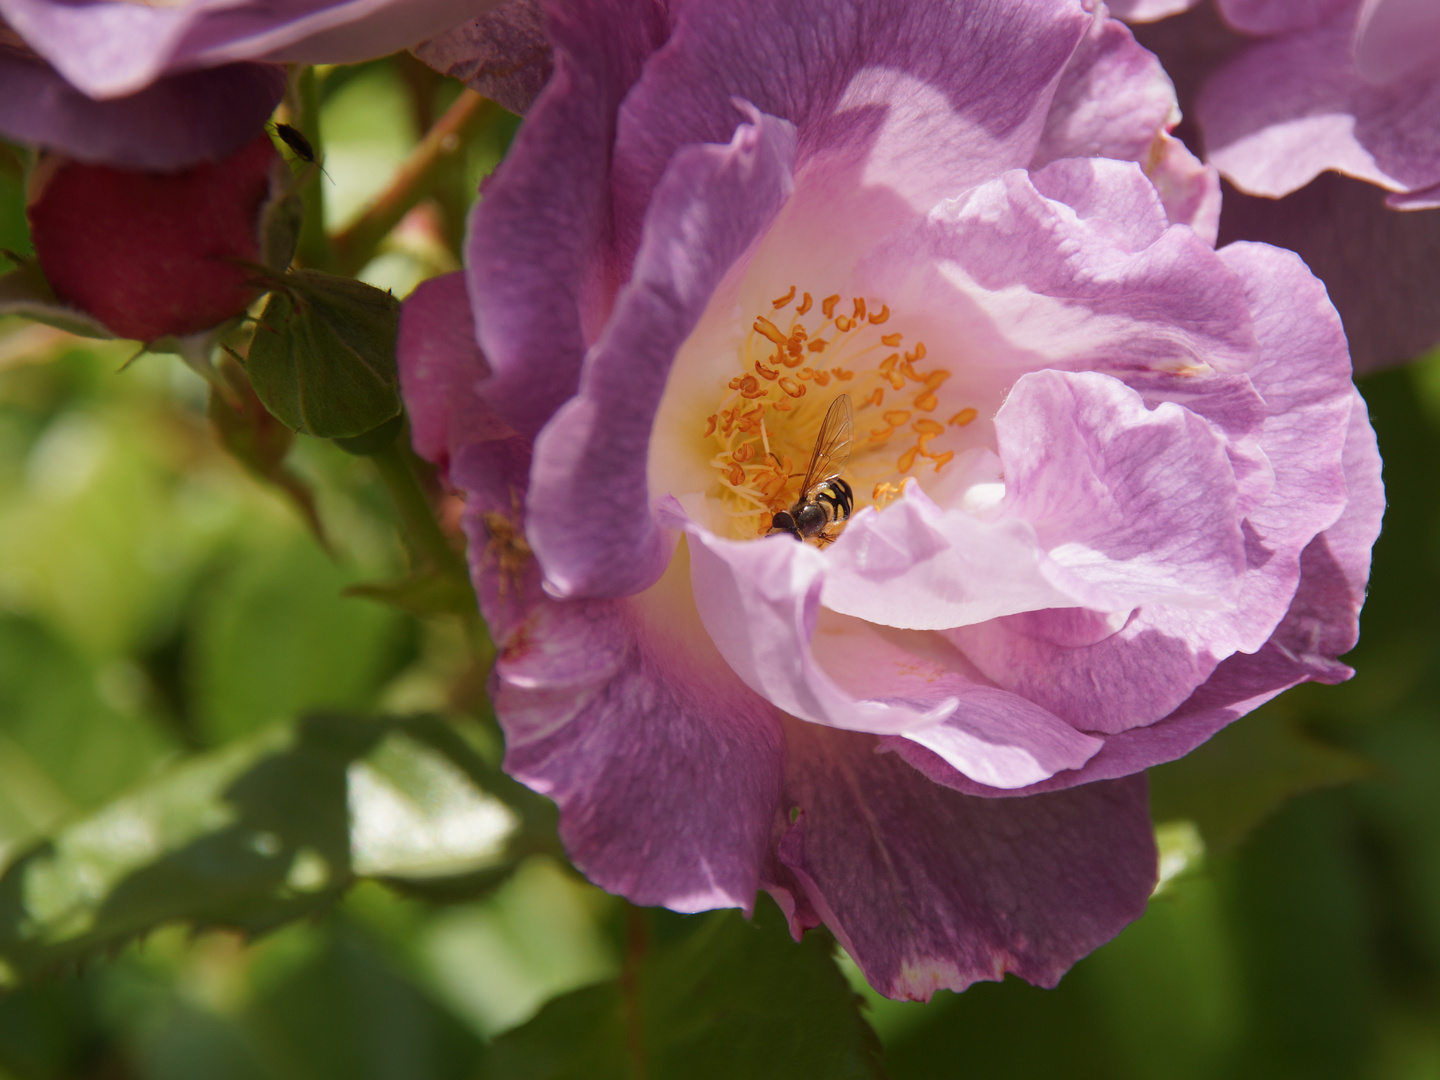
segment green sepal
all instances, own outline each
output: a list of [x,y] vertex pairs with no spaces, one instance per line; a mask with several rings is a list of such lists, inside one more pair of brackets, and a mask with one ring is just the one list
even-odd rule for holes
[[356,280],[300,269],[289,274],[262,276],[261,283],[273,290],[255,332],[245,363],[257,394],[272,414],[296,431],[327,439],[351,439],[370,433],[400,415],[401,409],[395,354],[400,303],[391,294]]

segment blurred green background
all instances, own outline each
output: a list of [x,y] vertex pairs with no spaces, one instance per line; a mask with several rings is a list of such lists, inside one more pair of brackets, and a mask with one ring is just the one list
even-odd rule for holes
[[[1167,879],[1145,917],[1047,992],[1010,980],[918,1005],[881,1000],[841,957],[894,1077],[1175,1078],[1440,1078],[1440,455],[1440,354],[1362,383],[1381,441],[1389,503],[1351,684],[1297,689],[1152,779]],[[34,840],[150,783],[187,756],[255,745],[273,726],[319,708],[360,713],[429,710],[449,716],[493,764],[495,744],[481,705],[455,699],[468,661],[458,620],[423,620],[343,592],[348,585],[396,578],[404,568],[391,508],[367,461],[301,438],[288,464],[316,497],[334,552],[324,553],[285,494],[253,478],[219,448],[206,419],[206,385],[173,357],[145,356],[120,372],[134,347],[88,342],[14,319],[0,321],[0,855],[7,862]],[[0,1080],[260,1080],[462,1080],[490,1074],[486,1045],[527,1021],[552,997],[617,975],[633,916],[551,856],[537,853],[484,899],[440,902],[367,881],[333,897],[290,865],[286,897],[316,896],[313,912],[249,943],[233,932],[163,929],[0,994]],[[326,220],[341,227],[377,195],[455,89],[397,59],[327,75],[323,110]],[[360,276],[401,296],[426,276],[451,268],[466,194],[499,159],[515,123],[501,117],[467,147],[448,186],[394,232]],[[26,250],[19,173],[0,169],[0,246]],[[685,935],[696,921],[656,916],[658,932]],[[580,1066],[524,1075],[591,1076]],[[127,842],[113,821],[104,843]]]

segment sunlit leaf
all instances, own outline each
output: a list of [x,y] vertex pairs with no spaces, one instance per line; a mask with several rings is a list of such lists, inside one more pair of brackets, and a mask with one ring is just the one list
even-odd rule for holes
[[866,1080],[883,1076],[878,1040],[859,1013],[859,1001],[835,965],[828,938],[811,933],[800,945],[791,941],[779,910],[764,898],[752,924],[732,910],[692,919],[678,942],[631,946],[642,958],[619,979],[568,994],[549,1003],[533,1021],[495,1041],[484,1075],[504,1080],[708,1080],[789,1080],[800,1077]]
[[103,952],[167,923],[232,928],[252,935],[330,907],[359,876],[398,880],[415,877],[478,895],[499,882],[520,859],[547,846],[549,805],[495,772],[443,721],[425,718],[371,720],[320,714],[186,762],[17,856],[0,875],[0,957],[13,979]]

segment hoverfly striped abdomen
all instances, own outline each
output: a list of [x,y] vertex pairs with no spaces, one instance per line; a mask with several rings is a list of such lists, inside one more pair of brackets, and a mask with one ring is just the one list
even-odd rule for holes
[[831,405],[822,423],[810,463],[803,480],[799,497],[789,510],[774,514],[770,532],[785,532],[802,541],[812,541],[823,547],[837,539],[841,527],[854,510],[854,490],[840,475],[848,461],[853,435],[853,413],[849,396],[841,393]]

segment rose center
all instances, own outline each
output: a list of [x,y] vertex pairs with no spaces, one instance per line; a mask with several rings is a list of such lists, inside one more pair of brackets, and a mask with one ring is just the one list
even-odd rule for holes
[[947,369],[927,366],[924,341],[906,342],[904,333],[892,324],[889,305],[862,297],[827,296],[817,303],[811,293],[792,286],[756,319],[736,351],[740,371],[724,385],[718,408],[705,418],[703,432],[725,513],[736,521],[738,535],[765,535],[774,514],[795,504],[825,415],[839,394],[850,394],[854,415],[854,434],[844,475],[855,491],[856,505],[886,505],[907,478],[931,467],[938,474],[954,457],[954,450],[932,446],[949,426],[964,427],[978,417],[977,409],[965,406],[947,418],[939,415],[941,386],[952,376]]

